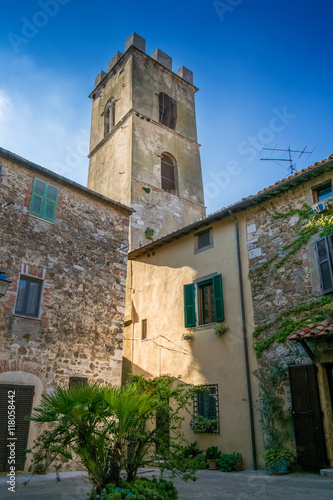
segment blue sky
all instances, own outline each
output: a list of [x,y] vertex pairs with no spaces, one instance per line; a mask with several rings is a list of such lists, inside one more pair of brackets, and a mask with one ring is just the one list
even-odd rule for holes
[[101,69],[106,70],[108,62],[117,50],[124,51],[125,40],[134,31],[146,38],[148,55],[158,47],[172,57],[174,71],[183,65],[194,71],[194,83],[200,89],[196,96],[197,122],[207,209],[209,213],[252,194],[286,176],[288,172],[274,162],[260,161],[267,153],[261,153],[261,147],[302,149],[306,146],[313,153],[296,160],[296,169],[300,170],[333,154],[332,133],[333,100],[332,95],[333,67],[332,62],[332,36],[333,6],[330,1],[284,0],[167,1],[129,1],[120,2],[73,0],[14,0],[2,4],[0,32],[0,146],[85,185],[87,180],[91,103],[87,96],[93,88],[94,79]]

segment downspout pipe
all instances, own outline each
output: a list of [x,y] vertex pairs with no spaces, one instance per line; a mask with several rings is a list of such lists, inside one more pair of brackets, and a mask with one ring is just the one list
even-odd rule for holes
[[235,220],[237,254],[238,270],[239,283],[241,307],[243,337],[243,339],[245,362],[247,386],[248,401],[249,405],[250,423],[251,440],[252,450],[252,455],[253,469],[257,471],[257,460],[255,434],[253,404],[251,385],[249,359],[248,346],[246,322],[245,311],[244,289],[242,272],[241,255],[240,249],[239,228],[238,221],[234,214],[229,209],[229,215]]

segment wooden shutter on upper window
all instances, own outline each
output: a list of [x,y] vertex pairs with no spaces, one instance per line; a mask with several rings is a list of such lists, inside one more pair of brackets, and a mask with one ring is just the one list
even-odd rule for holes
[[39,179],[35,178],[33,188],[29,210],[30,214],[40,218],[48,221],[53,222],[55,218],[58,196],[59,189],[58,188]]
[[171,98],[170,99],[170,122],[169,127],[175,131],[177,119],[177,101]]
[[57,205],[58,193],[59,189],[56,187],[51,185],[47,185],[46,195],[45,202],[45,210],[44,217],[46,220],[53,221],[55,217],[56,209]]
[[192,327],[196,326],[195,302],[195,288],[193,282],[192,284],[184,285],[184,309],[185,323],[185,327]]
[[218,275],[213,277],[213,289],[214,293],[215,311],[215,321],[218,322],[222,321],[225,319],[224,310],[223,295],[222,282],[222,278],[221,274]]
[[177,101],[173,99],[162,91],[159,95],[159,122],[169,127],[170,128],[175,129],[177,120]]
[[320,275],[322,291],[325,294],[333,291],[333,282],[332,263],[331,259],[330,250],[332,247],[332,237],[331,235],[327,237],[326,236],[316,241],[316,250]]
[[29,213],[38,217],[42,217],[43,211],[43,202],[47,186],[47,183],[36,178],[35,177],[33,188],[30,205],[29,212]]

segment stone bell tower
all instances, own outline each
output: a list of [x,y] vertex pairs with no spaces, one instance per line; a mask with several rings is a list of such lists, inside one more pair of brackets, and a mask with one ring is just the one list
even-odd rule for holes
[[132,250],[205,216],[199,145],[197,139],[194,93],[198,90],[193,84],[193,73],[183,66],[175,74],[172,70],[172,58],[157,48],[151,57],[145,53],[146,40],[134,33],[126,41],[124,54],[117,52],[109,62],[107,72],[101,71],[95,80],[95,87],[90,96],[92,100],[92,113],[88,184],[89,188],[135,209],[135,213],[131,216],[130,233],[130,246]]

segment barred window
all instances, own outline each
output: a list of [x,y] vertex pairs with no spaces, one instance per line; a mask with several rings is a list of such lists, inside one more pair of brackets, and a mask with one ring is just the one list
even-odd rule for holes
[[217,433],[220,431],[219,418],[219,407],[218,388],[218,384],[210,384],[206,385],[201,385],[195,395],[193,403],[193,418],[191,422],[191,427],[194,432],[203,433]]

